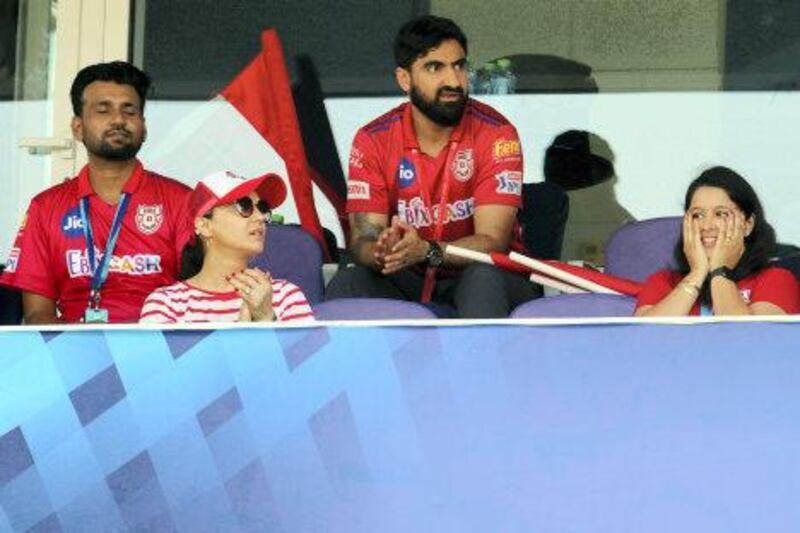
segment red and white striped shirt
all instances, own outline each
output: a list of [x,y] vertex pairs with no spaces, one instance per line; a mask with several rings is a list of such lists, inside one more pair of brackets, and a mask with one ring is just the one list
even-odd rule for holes
[[[224,292],[211,292],[200,289],[183,282],[155,289],[145,300],[140,316],[140,323],[212,322],[237,322],[243,301],[236,291]],[[272,280],[273,308],[277,321],[313,321],[313,312],[303,292],[295,285],[285,280]]]

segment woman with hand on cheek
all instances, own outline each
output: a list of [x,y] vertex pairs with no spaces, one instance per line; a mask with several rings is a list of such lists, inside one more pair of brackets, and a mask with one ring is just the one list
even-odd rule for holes
[[784,269],[767,266],[776,244],[774,230],[766,221],[760,201],[752,188],[742,176],[725,167],[714,167],[704,172],[690,184],[686,194],[682,236],[676,247],[675,256],[679,267],[678,271],[659,271],[650,277],[638,297],[635,316],[736,315],[761,315],[792,314],[800,311],[800,288],[792,273]]
[[280,321],[313,320],[313,314],[307,301],[300,289],[288,281],[272,279],[269,273],[248,266],[249,261],[263,251],[271,210],[282,203],[286,195],[285,185],[277,175],[272,174],[250,179],[246,179],[226,171],[212,174],[202,179],[189,196],[189,212],[194,221],[195,236],[183,249],[181,281],[170,286],[159,288],[148,296],[141,311],[140,322],[159,323],[189,322]]

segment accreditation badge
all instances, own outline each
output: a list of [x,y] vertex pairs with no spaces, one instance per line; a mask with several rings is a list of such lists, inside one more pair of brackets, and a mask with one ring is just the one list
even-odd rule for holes
[[86,308],[84,315],[84,323],[109,323],[109,314],[107,309],[99,308]]

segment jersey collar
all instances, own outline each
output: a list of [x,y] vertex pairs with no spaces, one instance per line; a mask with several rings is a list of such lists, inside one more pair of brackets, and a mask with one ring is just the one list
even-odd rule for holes
[[[412,103],[408,101],[403,111],[403,133],[404,147],[407,149],[419,149],[419,143],[414,129],[412,113]],[[472,101],[468,97],[464,113],[458,125],[453,130],[450,135],[449,142],[461,142],[467,127],[467,115]]]
[[[136,158],[136,164],[130,177],[123,188],[122,192],[133,193],[139,188],[145,176],[145,171],[141,162]],[[77,177],[77,185],[78,189],[77,196],[81,198],[95,194],[89,179],[89,165],[87,164],[82,168]]]

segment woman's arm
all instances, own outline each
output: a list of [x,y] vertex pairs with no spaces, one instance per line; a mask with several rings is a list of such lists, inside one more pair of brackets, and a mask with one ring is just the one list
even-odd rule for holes
[[649,317],[658,316],[685,316],[689,314],[696,301],[699,296],[701,283],[696,282],[697,275],[691,273],[675,286],[671,292],[655,305],[643,305],[636,310],[635,316]]

